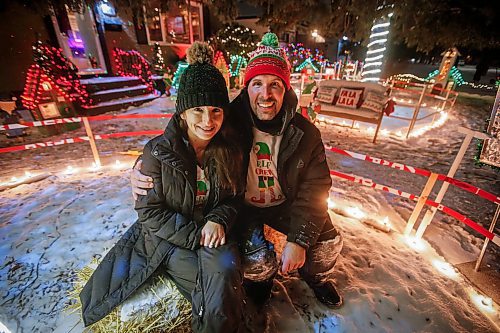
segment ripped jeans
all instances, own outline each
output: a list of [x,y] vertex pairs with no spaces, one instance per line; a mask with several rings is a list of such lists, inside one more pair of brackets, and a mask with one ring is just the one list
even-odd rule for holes
[[[239,230],[237,234],[240,236],[239,245],[242,256],[242,267],[244,274],[244,279],[255,282],[262,282],[274,278],[279,268],[273,244],[266,240],[264,233],[264,224],[286,235],[290,228],[289,210],[278,207],[263,208],[245,207],[241,212],[238,221]],[[328,218],[320,234],[316,243],[308,248],[306,252],[306,258],[304,266],[298,270],[301,277],[309,284],[322,284],[332,276],[336,262],[343,246],[343,240],[341,235]]]

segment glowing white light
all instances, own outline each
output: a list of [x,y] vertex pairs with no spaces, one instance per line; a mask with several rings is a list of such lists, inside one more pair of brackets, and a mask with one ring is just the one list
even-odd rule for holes
[[421,239],[417,239],[416,237],[410,236],[405,236],[404,239],[405,243],[414,250],[418,252],[422,252],[426,250],[427,247],[426,246],[425,242]]
[[32,176],[31,172],[27,171],[25,171],[25,177],[28,178],[32,177],[33,175]]
[[343,36],[342,38],[344,41],[348,40],[348,37],[347,36]]
[[389,13],[388,16],[390,19],[393,15],[393,13]]
[[76,170],[75,168],[74,168],[70,165],[68,165],[65,172],[67,174],[71,174],[77,171]]
[[389,219],[387,215],[382,221],[380,221],[381,224],[385,226],[391,227],[392,226],[389,220]]
[[329,198],[327,199],[328,209],[332,209],[336,207],[336,205],[334,201]]
[[452,265],[447,262],[443,261],[439,259],[433,259],[432,262],[433,266],[444,275],[448,277],[453,279],[457,279],[459,275],[458,274]]
[[346,213],[350,216],[359,219],[365,218],[367,215],[367,214],[357,207],[347,207],[346,209]]
[[88,169],[91,171],[96,171],[100,169],[101,169],[101,165],[100,165],[95,162],[93,162],[91,167]]
[[383,55],[378,55],[378,56],[367,58],[364,60],[367,62],[378,60],[383,58]]
[[18,178],[14,176],[11,178],[11,182],[17,182],[18,180]]
[[402,137],[403,135],[404,134],[400,131],[402,130],[398,130],[395,134],[399,137]]
[[374,33],[370,35],[370,38],[378,37],[380,36],[384,36],[389,34],[389,31],[381,31],[383,32]]
[[367,132],[371,134],[372,132],[373,134],[375,130],[374,127],[368,127],[366,130]]
[[371,29],[371,31],[372,31],[378,28],[388,27],[390,24],[388,21],[387,23],[383,23],[374,25]]
[[391,132],[386,129],[383,129],[380,131],[381,135],[385,136],[389,136],[390,133]]
[[491,298],[482,295],[477,293],[474,289],[469,292],[471,299],[478,309],[482,311],[487,313],[494,314],[497,312],[493,305],[493,302]]
[[368,44],[367,46],[368,48],[376,44],[382,44],[388,41],[386,40],[388,39],[380,39],[373,41]]
[[112,166],[116,169],[121,169],[123,165],[119,160],[116,160],[114,166]]
[[386,47],[382,47],[384,48],[374,49],[376,50],[371,50],[367,51],[367,54],[372,54],[380,52],[384,52],[386,49]]
[[371,73],[375,74],[376,73],[380,73],[381,71],[381,69],[372,69],[374,70],[365,71],[364,70],[363,75],[371,74]]
[[380,81],[379,80],[379,78],[377,77],[373,78],[363,78],[362,81],[363,82],[371,81],[376,82]]
[[382,62],[370,62],[372,63],[365,64],[363,68],[365,69],[372,66],[378,66],[382,65]]

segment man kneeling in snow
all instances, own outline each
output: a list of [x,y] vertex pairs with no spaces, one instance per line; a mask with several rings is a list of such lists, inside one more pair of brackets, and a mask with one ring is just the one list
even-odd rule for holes
[[[333,309],[342,306],[342,297],[338,294],[332,279],[333,269],[343,244],[342,237],[333,225],[327,210],[327,200],[331,182],[323,144],[319,130],[295,111],[297,106],[297,98],[290,86],[290,67],[285,51],[280,48],[276,34],[267,33],[255,51],[251,53],[245,76],[245,87],[230,105],[231,109],[229,116],[241,139],[240,145],[246,149],[248,169],[245,199],[237,223],[241,237],[240,245],[243,255],[244,283],[248,294],[257,303],[263,304],[270,296],[273,280],[279,268],[283,275],[295,269],[313,290],[319,301]],[[279,265],[272,244],[265,239],[263,229],[264,223],[288,236]],[[133,193],[143,195],[151,187],[149,177],[144,176],[136,168],[132,174]]]

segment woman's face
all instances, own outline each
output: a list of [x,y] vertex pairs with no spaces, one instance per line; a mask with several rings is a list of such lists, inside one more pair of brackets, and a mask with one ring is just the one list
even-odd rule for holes
[[201,141],[210,141],[218,132],[222,126],[224,115],[222,108],[210,106],[201,106],[188,109],[179,116],[186,121],[188,136],[189,138]]

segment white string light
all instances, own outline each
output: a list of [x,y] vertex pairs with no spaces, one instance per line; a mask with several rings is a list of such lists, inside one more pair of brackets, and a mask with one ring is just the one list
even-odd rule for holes
[[[385,45],[388,41],[387,36],[389,34],[390,22],[390,16],[384,16],[374,22],[374,23],[371,29],[370,41],[368,44],[367,56],[365,60],[364,70],[362,74],[362,82],[378,82],[382,71],[381,68],[383,64],[384,54],[387,49]],[[370,70],[366,70],[367,68],[371,68]]]

